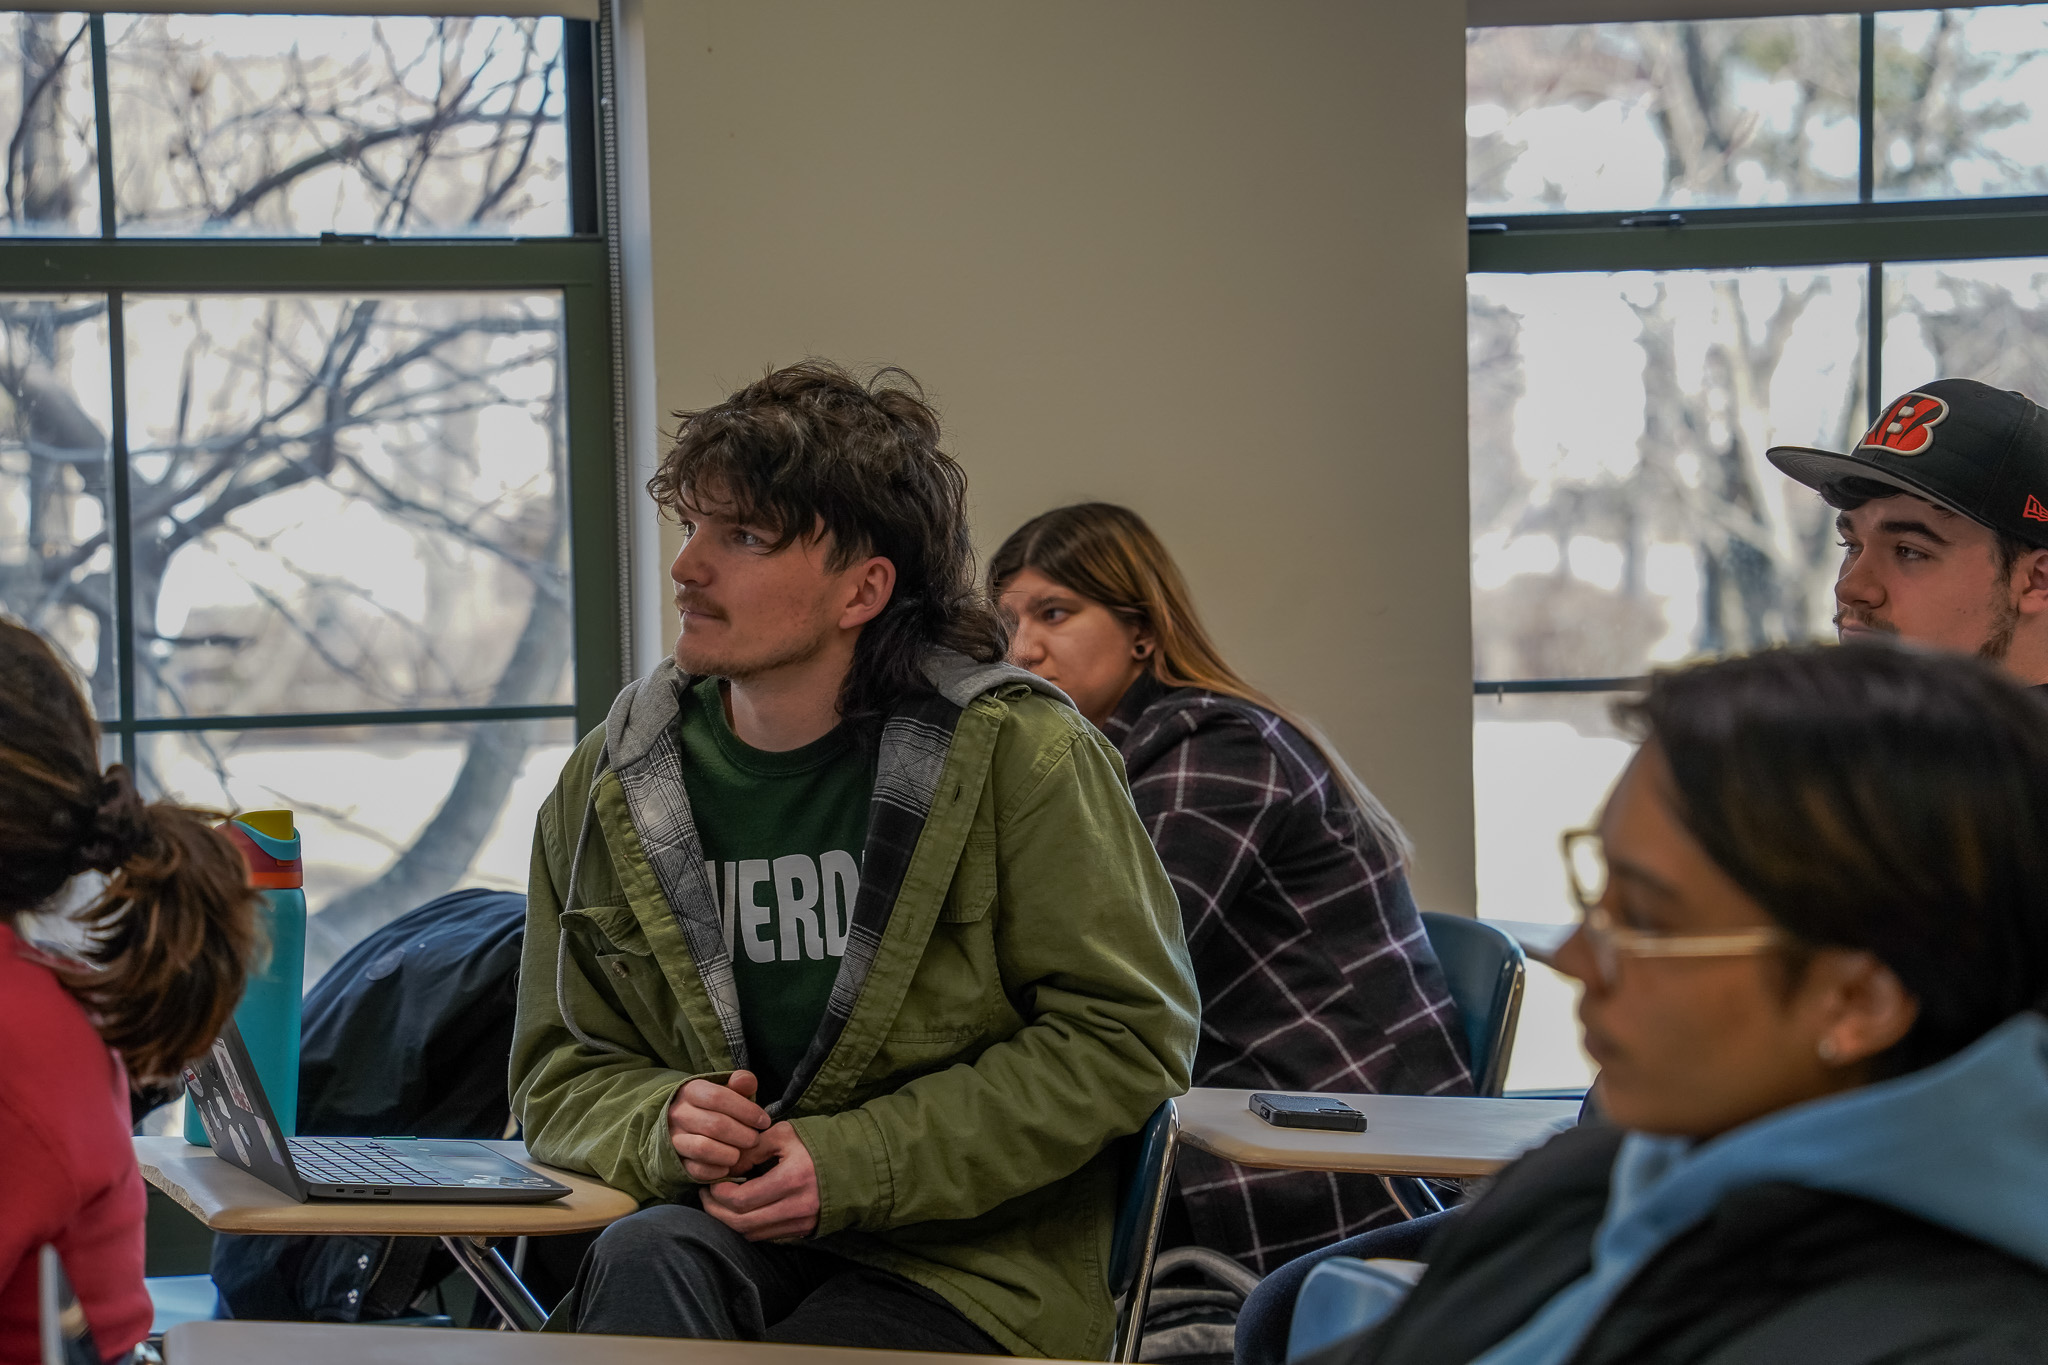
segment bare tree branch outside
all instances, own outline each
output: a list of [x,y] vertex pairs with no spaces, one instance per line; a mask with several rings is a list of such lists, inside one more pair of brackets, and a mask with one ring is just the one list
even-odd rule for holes
[[[1556,851],[1559,830],[1591,821],[1633,746],[1609,719],[1608,693],[1572,690],[1574,680],[1635,677],[1660,664],[1791,640],[1829,637],[1838,554],[1830,510],[1762,458],[1776,442],[1846,449],[1867,421],[1869,309],[1881,310],[1883,397],[1941,375],[1967,375],[2048,399],[2048,259],[1884,264],[1882,299],[1869,299],[1867,266],[1470,276],[1468,298],[1473,637],[1476,679],[1550,681],[1563,692],[1474,696],[1474,759],[1479,912],[1507,919],[1568,921],[1573,911]],[[1476,30],[1468,34],[1468,198],[1473,214],[1632,212],[1855,202],[1860,197],[1859,19],[1849,16]],[[1876,15],[1874,198],[1880,201],[2048,193],[2048,5]],[[1531,975],[1513,1086],[1584,1083],[1567,986],[1541,970]]]
[[[1771,443],[1845,448],[1866,424],[1866,271],[1852,267],[1617,275],[1473,276],[1470,293],[1475,651],[1479,678],[1628,677],[1660,662],[1824,635],[1833,610],[1833,516],[1762,458]],[[1477,213],[1837,202],[1857,198],[1857,20],[1842,15],[1795,19],[1475,30],[1468,40],[1469,197]],[[2022,11],[1883,16],[1877,50],[1881,196],[2038,191],[2048,187],[2048,5]],[[1885,298],[1887,388],[1962,373],[2048,395],[2042,303],[2048,263],[1896,268]],[[2022,26],[2023,44],[1984,25]]]
[[[563,703],[572,687],[561,299],[548,293],[125,295],[132,622],[115,619],[107,297],[0,298],[0,607],[51,636],[78,665],[103,716],[117,709],[116,632],[134,632],[134,712],[142,720]],[[567,231],[559,21],[110,16],[108,28],[117,219],[122,235],[493,235]],[[547,785],[571,735],[568,720],[189,731],[138,736],[144,785],[222,807],[293,806],[307,832],[308,896],[313,909],[308,980],[365,931],[464,880],[522,885],[533,789]],[[98,233],[90,70],[76,15],[0,15],[0,115],[17,114],[6,174],[6,232]]]

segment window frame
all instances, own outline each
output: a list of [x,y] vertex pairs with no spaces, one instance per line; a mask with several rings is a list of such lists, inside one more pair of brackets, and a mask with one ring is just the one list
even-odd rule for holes
[[[1860,265],[1868,270],[1866,320],[1867,420],[1875,421],[1883,405],[1884,272],[1887,265],[1941,261],[2048,257],[2048,195],[1931,200],[1877,200],[1875,196],[1875,11],[1840,10],[1859,17],[1859,181],[1857,201],[1831,204],[1533,214],[1468,213],[1468,274],[1710,270]],[[1640,691],[1647,677],[1473,680],[1474,696]]]
[[[609,22],[563,18],[564,112],[571,218],[568,236],[386,239],[327,232],[315,238],[125,238],[117,237],[105,14],[88,14],[100,199],[99,236],[0,238],[0,292],[97,294],[107,298],[111,403],[109,429],[117,714],[96,717],[104,733],[117,739],[121,761],[134,771],[138,735],[572,718],[579,737],[601,724],[630,667],[629,560],[624,530],[628,492],[617,327],[617,256],[609,110],[599,94],[611,88]],[[137,717],[123,299],[135,294],[467,293],[522,290],[559,293],[562,303],[569,553],[573,702],[551,704],[268,714]]]

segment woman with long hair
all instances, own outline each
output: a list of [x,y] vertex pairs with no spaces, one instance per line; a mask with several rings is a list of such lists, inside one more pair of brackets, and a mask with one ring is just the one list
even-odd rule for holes
[[1444,1226],[1416,1289],[1382,1324],[1309,1355],[1330,1365],[1748,1365],[1922,1365],[2040,1361],[2048,1334],[2048,1001],[2048,710],[2013,682],[1973,658],[1857,644],[1781,651],[1659,675],[1642,700],[1618,708],[1644,738],[1594,829],[1567,834],[1565,851],[1584,919],[1556,963],[1585,984],[1579,1012],[1608,1123],[1582,1125],[1520,1160]]
[[[0,1058],[0,1340],[0,1365],[38,1362],[37,1252],[46,1243],[56,1246],[101,1351],[122,1358],[147,1334],[153,1313],[143,1280],[144,1193],[130,1141],[129,1079],[168,1080],[209,1047],[240,996],[256,935],[254,894],[239,854],[197,811],[143,800],[121,764],[101,770],[98,731],[71,673],[39,636],[0,620]],[[51,908],[74,878],[91,871],[107,877],[99,896],[74,916],[87,941],[82,959],[38,949],[17,932],[22,916]]]
[[[1115,744],[1125,760],[1134,799],[1178,895],[1203,1004],[1193,1084],[1269,1090],[1470,1094],[1458,1021],[1406,881],[1407,840],[1394,819],[1311,726],[1250,685],[1224,661],[1196,615],[1185,581],[1164,545],[1136,512],[1094,502],[1048,511],[1012,533],[991,559],[989,585],[1012,629],[1011,660],[1059,686]],[[1226,1252],[1261,1274],[1302,1252],[1402,1216],[1371,1177],[1252,1171],[1188,1151],[1180,1157],[1173,1237]]]

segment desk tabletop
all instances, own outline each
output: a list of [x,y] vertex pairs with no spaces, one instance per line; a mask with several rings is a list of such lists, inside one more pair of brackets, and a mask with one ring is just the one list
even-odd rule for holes
[[562,1200],[536,1204],[441,1203],[325,1200],[299,1203],[250,1174],[216,1157],[210,1149],[189,1144],[179,1137],[137,1137],[133,1143],[143,1177],[216,1232],[263,1234],[331,1234],[495,1236],[543,1235],[599,1229],[634,1211],[635,1200],[589,1176],[548,1167],[531,1159],[520,1141],[485,1141],[483,1145],[528,1164],[572,1188]]
[[[902,1352],[859,1349],[700,1341],[684,1344],[668,1339],[555,1333],[524,1333],[325,1324],[201,1321],[172,1327],[166,1338],[166,1365],[271,1365],[287,1359],[297,1365],[567,1365],[672,1365],[685,1358],[693,1365],[905,1365],[912,1357]],[[918,1352],[916,1365],[987,1365],[988,1357]]]
[[1196,1088],[1177,1101],[1183,1143],[1243,1166],[1447,1178],[1485,1176],[1576,1122],[1580,1102],[1556,1100],[1340,1094],[1331,1095],[1365,1114],[1368,1129],[1359,1133],[1276,1127],[1249,1112],[1249,1090]]

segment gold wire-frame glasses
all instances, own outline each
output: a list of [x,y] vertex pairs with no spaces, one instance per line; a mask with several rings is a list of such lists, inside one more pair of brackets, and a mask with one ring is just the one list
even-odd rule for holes
[[1792,946],[1793,937],[1779,928],[1767,927],[1711,934],[1665,934],[1616,925],[1604,905],[1609,871],[1602,837],[1596,829],[1565,830],[1561,841],[1570,887],[1581,912],[1581,925],[1603,984],[1614,984],[1622,957],[1732,957],[1758,955]]

